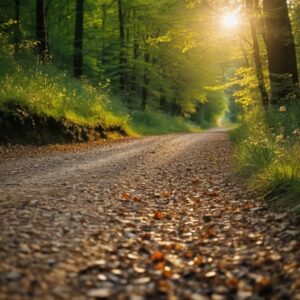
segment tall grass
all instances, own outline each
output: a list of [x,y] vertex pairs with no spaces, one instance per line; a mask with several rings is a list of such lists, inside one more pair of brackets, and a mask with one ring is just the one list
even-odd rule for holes
[[158,111],[146,111],[144,112],[136,112],[132,113],[130,121],[131,126],[133,127],[138,134],[143,135],[148,135],[163,134],[175,132],[198,132],[201,130],[199,126],[182,118],[164,114]]
[[69,75],[50,64],[46,65],[31,64],[30,68],[26,69],[20,65],[14,69],[14,71],[0,77],[0,107],[9,102],[16,102],[27,107],[32,111],[57,118],[65,118],[78,124],[94,125],[100,123],[104,125],[127,124],[127,115],[122,115],[118,112],[114,112],[110,110],[110,101],[104,91],[96,88],[87,83],[76,80]]
[[92,126],[100,124],[104,127],[119,126],[129,135],[143,135],[160,134],[174,132],[193,132],[201,130],[198,126],[180,117],[174,117],[158,111],[150,111],[129,113],[120,99],[107,93],[102,87],[96,87],[84,80],[79,81],[75,79],[67,72],[55,67],[52,63],[40,64],[36,61],[35,57],[29,54],[23,54],[22,59],[16,60],[14,56],[4,55],[2,57],[6,63],[0,65],[0,108],[5,109],[6,104],[17,103],[22,107],[26,107],[32,112],[39,114],[53,117],[57,119],[65,119],[79,125],[87,125]]
[[236,143],[236,156],[239,164],[239,171],[244,177],[252,188],[255,188],[274,204],[281,206],[290,206],[299,208],[300,200],[300,103],[296,100],[291,105],[267,111],[263,114],[261,109],[257,108],[246,114],[240,127],[231,132],[231,137]]

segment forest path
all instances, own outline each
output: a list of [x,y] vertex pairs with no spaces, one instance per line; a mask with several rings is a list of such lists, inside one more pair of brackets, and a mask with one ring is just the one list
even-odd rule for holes
[[0,159],[0,210],[1,214],[0,259],[0,299],[126,299],[131,300],[156,299],[180,300],[265,299],[300,299],[300,259],[299,226],[285,214],[271,212],[232,180],[232,149],[226,132],[222,130],[213,130],[205,133],[193,134],[177,134],[124,141],[58,153],[52,151],[22,155],[17,152]]

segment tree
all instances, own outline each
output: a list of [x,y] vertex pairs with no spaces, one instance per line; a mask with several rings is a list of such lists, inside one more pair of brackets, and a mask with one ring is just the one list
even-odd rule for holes
[[264,0],[263,5],[266,33],[266,45],[268,57],[268,63],[270,76],[272,104],[282,104],[286,99],[294,90],[294,88],[298,86],[299,80],[297,68],[297,63],[294,38],[292,30],[291,22],[289,17],[287,1],[285,0]]
[[107,6],[104,2],[102,5],[102,32],[101,55],[101,77],[100,75],[101,80],[102,80],[104,76],[103,72],[103,68],[106,64],[106,36],[105,38],[106,33],[107,15]]
[[74,46],[73,67],[73,71],[74,75],[76,78],[80,78],[83,74],[83,29],[84,7],[84,0],[77,0],[76,3],[76,12],[75,25]]
[[127,62],[126,55],[125,46],[126,48],[125,25],[125,20],[123,2],[122,0],[118,0],[118,7],[119,27],[120,42],[119,59],[119,87],[121,93],[125,90],[126,73],[125,75],[125,66]]
[[20,21],[20,0],[16,0],[14,1],[15,15],[15,20],[16,24],[15,27],[14,40],[15,52],[19,52],[18,51],[20,45],[21,39]]
[[[149,78],[147,72],[147,68],[145,67],[143,78],[142,98],[141,105],[141,109],[144,111],[146,109],[148,97],[148,92]],[[147,54],[147,49],[146,52],[144,54],[144,60],[146,64],[150,62],[150,56],[148,52]]]
[[249,20],[252,39],[253,57],[254,59],[256,75],[258,80],[259,89],[264,107],[267,107],[269,103],[269,98],[266,87],[263,72],[263,68],[261,59],[260,48],[257,33],[256,16],[258,8],[258,0],[246,0],[246,5],[248,13]]
[[44,4],[44,0],[36,0],[36,35],[38,43],[37,50],[41,61],[44,62],[47,58],[49,55],[48,45],[47,32],[46,20],[45,13]]
[[[51,47],[51,57],[53,63],[67,69],[72,68],[75,77],[80,78],[84,74],[92,84],[107,87],[110,92],[121,96],[124,104],[131,110],[162,110],[167,113],[180,114],[187,117],[194,113],[199,102],[203,102],[203,89],[218,77],[220,55],[216,58],[215,52],[211,52],[212,41],[208,41],[207,36],[213,36],[209,27],[200,27],[206,23],[211,23],[212,18],[207,18],[207,12],[212,16],[212,11],[205,10],[205,6],[202,1],[192,8],[187,6],[184,1],[163,0],[154,2],[150,0],[76,0],[52,1],[54,0],[28,1],[13,0],[17,8],[21,4],[22,14],[22,29],[24,29],[24,38],[30,40],[33,34],[35,27],[30,18],[36,2],[38,2],[39,20],[39,28],[43,27],[44,38],[47,51],[40,50],[41,55],[48,52],[48,40]],[[3,22],[18,18],[13,6],[0,4],[0,21],[4,6],[8,18],[3,18]],[[14,36],[15,27],[11,26],[12,30],[11,41]],[[51,33],[48,37],[47,30]],[[209,67],[213,64],[213,70]]]

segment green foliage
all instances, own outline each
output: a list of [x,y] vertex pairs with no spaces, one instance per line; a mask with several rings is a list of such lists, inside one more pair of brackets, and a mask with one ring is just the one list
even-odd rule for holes
[[159,111],[148,111],[144,112],[135,112],[132,114],[130,123],[135,130],[138,134],[147,135],[156,135],[169,133],[176,132],[200,132],[201,128],[195,124],[186,120],[181,117],[177,117],[164,114]]
[[264,193],[267,199],[274,201],[276,205],[293,206],[299,205],[300,187],[300,125],[299,102],[296,101],[288,107],[282,107],[277,111],[273,109],[268,111],[264,114],[256,108],[252,111],[245,114],[242,125],[231,133],[232,138],[236,144],[236,155],[239,163],[240,173],[244,175],[251,187],[253,187]]
[[15,62],[13,59],[14,48],[13,44],[10,43],[9,38],[9,34],[7,33],[7,29],[11,28],[13,26],[14,22],[13,20],[8,20],[8,21],[0,25],[0,55],[1,59],[0,70],[0,76],[3,76],[6,72],[10,72],[14,70],[16,66]]
[[13,71],[3,76],[0,76],[0,83],[1,87],[0,94],[0,106],[4,106],[5,103],[13,101],[30,108],[33,111],[59,119],[64,118],[78,124],[94,125],[100,123],[106,126],[119,124],[124,126],[127,122],[127,114],[122,114],[118,111],[113,112],[110,108],[110,102],[106,93],[101,89],[95,88],[87,82],[81,82],[76,80],[66,73],[61,71],[51,64],[45,64],[43,65],[31,63],[30,66],[26,60],[25,64],[26,68],[20,63],[14,67]]
[[226,99],[225,94],[221,91],[207,91],[206,94],[204,103],[200,103],[198,104],[196,112],[192,115],[191,119],[195,122],[199,124],[204,128],[208,128],[220,125],[220,120],[223,115],[226,108]]
[[[85,0],[83,53],[84,61],[84,78],[94,86],[105,85],[109,82],[109,88],[114,97],[122,100],[121,106],[131,110],[140,109],[142,101],[146,103],[146,108],[152,111],[161,110],[166,113],[181,116],[188,119],[197,112],[200,106],[208,120],[199,120],[201,114],[194,120],[207,126],[214,123],[219,111],[215,110],[216,104],[207,102],[205,87],[217,78],[220,71],[220,65],[215,50],[208,40],[207,35],[211,29],[207,24],[207,14],[212,14],[205,6],[190,8],[184,2],[164,0],[155,2],[148,0],[122,0],[125,41],[124,49],[121,49],[120,38],[120,21],[117,1],[109,0],[100,1]],[[84,92],[89,99],[96,99],[94,104],[93,100],[82,99],[75,81],[64,73],[72,71],[75,15],[75,1],[47,1],[45,9],[51,62],[63,70],[61,76],[58,69],[44,71],[45,67],[38,66],[38,72],[34,71],[35,56],[26,54],[28,65],[25,72],[19,70],[10,80],[21,84],[19,78],[25,77],[23,94],[34,91],[41,93],[32,98],[43,98],[46,105],[39,104],[40,109],[50,114],[67,115],[78,120],[82,117],[92,123],[98,114],[90,112],[96,110],[103,117],[103,108],[95,107],[101,103],[110,101],[97,98],[94,93]],[[36,46],[35,40],[35,18],[32,17],[35,12],[35,0],[29,0],[22,3],[20,18],[21,44],[29,46],[31,55]],[[0,31],[5,37],[10,53],[16,58],[24,55],[23,46],[19,53],[14,53],[15,21],[15,12],[13,4],[1,6],[0,22],[12,23]],[[77,102],[83,102],[82,107],[76,103],[77,108],[71,112],[68,111],[74,96],[79,97]],[[3,74],[10,73],[15,66],[3,66]],[[120,78],[123,74],[125,78],[124,89],[120,88]],[[20,91],[9,91],[20,98],[24,97]],[[79,89],[88,90],[90,85],[83,84]],[[70,86],[66,87],[66,92],[61,92],[70,79]],[[91,105],[91,111],[87,112],[86,105]],[[13,64],[15,60],[4,60]],[[1,51],[6,48],[1,43]],[[187,13],[191,18],[185,18]],[[55,97],[50,97],[50,91]],[[26,59],[22,59],[23,66]],[[38,89],[39,85],[44,89]],[[220,106],[224,108],[224,102]]]
[[[10,64],[14,67],[9,71],[4,75],[0,76],[0,84],[2,87],[0,91],[0,107],[4,108],[7,103],[16,103],[24,107],[35,113],[50,116],[59,119],[63,118],[76,124],[93,126],[100,124],[105,127],[111,127],[117,125],[121,126],[129,135],[142,134],[159,134],[173,132],[194,132],[201,129],[181,117],[173,117],[158,111],[136,112],[130,117],[124,105],[118,97],[114,97],[100,87],[96,88],[86,81],[79,81],[75,79],[66,72],[63,72],[52,64],[29,63],[28,60],[16,62],[11,55],[2,66]],[[109,87],[109,81],[105,86],[107,91]]]

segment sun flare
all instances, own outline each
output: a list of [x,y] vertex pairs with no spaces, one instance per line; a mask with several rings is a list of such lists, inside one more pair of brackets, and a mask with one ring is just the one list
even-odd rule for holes
[[225,29],[233,29],[237,27],[239,25],[240,21],[239,17],[238,12],[234,11],[230,12],[225,13],[221,20],[222,26],[224,26]]

